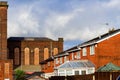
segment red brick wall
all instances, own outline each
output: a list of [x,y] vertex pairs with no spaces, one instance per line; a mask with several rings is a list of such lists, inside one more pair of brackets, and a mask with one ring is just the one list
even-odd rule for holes
[[[13,69],[12,60],[0,60],[0,80],[4,80],[6,78],[10,78],[8,79],[13,80],[13,76],[12,72],[13,74]],[[10,65],[6,67],[6,69],[7,69],[9,70],[5,70],[5,66],[6,63]]]
[[1,2],[0,0],[0,46],[1,44],[0,49],[0,59],[7,59],[7,6],[8,8],[7,2]]
[[87,56],[82,56],[82,50],[81,53],[81,60],[87,59],[91,61],[95,64],[96,68],[97,68],[106,64],[110,62],[111,62],[119,66],[120,66],[120,34],[117,35],[112,37],[103,41],[102,41],[95,45],[95,54],[94,55],[90,55],[90,46],[85,47],[87,48]]
[[119,34],[115,36],[114,36],[99,43],[97,49],[98,64],[98,66],[101,66],[109,62],[112,62],[117,65],[120,66],[120,34]]

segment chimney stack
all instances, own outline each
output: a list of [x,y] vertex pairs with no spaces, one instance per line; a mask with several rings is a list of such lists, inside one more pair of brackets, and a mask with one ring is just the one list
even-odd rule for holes
[[8,5],[6,1],[0,1],[0,59],[4,60],[7,59],[7,13]]

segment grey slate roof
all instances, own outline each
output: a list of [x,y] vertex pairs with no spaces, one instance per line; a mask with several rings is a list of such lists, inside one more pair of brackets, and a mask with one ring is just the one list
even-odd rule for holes
[[116,29],[118,30],[114,30],[104,34],[92,39],[87,41],[83,43],[78,45],[78,47],[85,47],[83,46],[94,44],[99,41],[106,38],[119,32],[120,32],[120,29]]
[[10,41],[23,41],[26,40],[24,41],[33,40],[46,41],[54,41],[52,39],[45,37],[11,37],[7,39]]

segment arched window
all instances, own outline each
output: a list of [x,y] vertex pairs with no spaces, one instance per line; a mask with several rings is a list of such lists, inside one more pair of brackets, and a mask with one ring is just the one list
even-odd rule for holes
[[48,48],[44,48],[44,60],[48,59],[49,55],[49,49]]
[[34,63],[35,65],[39,65],[39,48],[35,48],[34,51]]
[[14,51],[14,61],[15,65],[19,65],[19,61],[20,57],[19,59],[20,52],[19,48],[15,48]]
[[58,48],[54,48],[54,49],[53,52],[54,50],[54,55],[58,54]]
[[24,61],[25,65],[29,65],[30,63],[30,49],[29,48],[25,48],[24,53],[24,59],[25,63]]

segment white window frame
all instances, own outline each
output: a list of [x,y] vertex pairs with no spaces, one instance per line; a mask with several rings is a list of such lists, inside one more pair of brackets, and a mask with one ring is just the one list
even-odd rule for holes
[[50,62],[48,62],[48,66],[50,66]]
[[90,55],[94,55],[95,53],[95,45],[91,45],[90,48]]
[[77,59],[80,59],[80,51],[78,51],[76,57],[77,55]]
[[65,70],[58,70],[58,75],[61,76],[65,76],[66,75]]
[[72,60],[74,60],[74,53],[72,53],[71,56],[72,56]]
[[87,50],[85,46],[82,50],[82,54],[83,56],[87,56]]
[[73,75],[73,71],[71,70],[66,70],[66,75]]
[[65,55],[64,57],[64,62],[66,62],[67,61],[67,57]]
[[55,59],[56,63],[57,65],[58,63],[58,58]]
[[62,64],[63,63],[62,58],[61,56],[60,58],[60,64]]

